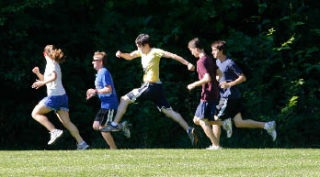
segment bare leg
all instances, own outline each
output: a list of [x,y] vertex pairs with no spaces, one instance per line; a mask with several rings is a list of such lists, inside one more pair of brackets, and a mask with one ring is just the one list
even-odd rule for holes
[[[104,139],[108,145],[109,145],[110,149],[117,149],[117,147],[111,134],[112,133],[106,132],[101,132],[101,134]],[[94,121],[93,125],[93,129],[97,131],[103,127],[101,126],[99,121]]]
[[218,146],[219,144],[220,146],[220,142],[221,130],[221,126],[217,125],[212,125],[212,130],[215,138],[216,138]]
[[76,126],[70,121],[69,114],[68,112],[63,110],[58,110],[56,114],[64,126],[65,127],[68,129],[71,134],[76,140],[78,144],[82,142],[83,140],[79,133],[79,132]]
[[250,119],[243,120],[241,114],[242,113],[238,113],[234,118],[234,122],[236,127],[239,128],[259,128],[263,129],[265,124],[264,122],[255,121]]
[[208,121],[201,119],[197,117],[193,117],[195,118],[193,119],[195,123],[201,126],[204,131],[206,135],[210,140],[212,144],[212,145],[217,146],[219,146],[219,143],[216,137],[214,136],[213,131],[210,124],[209,125]]
[[117,147],[112,136],[110,132],[101,132],[101,134],[108,145],[109,145],[110,149],[117,149]]
[[121,99],[120,103],[118,107],[116,115],[114,121],[115,122],[119,123],[121,120],[123,116],[126,112],[128,105],[132,103],[132,101],[126,96],[122,96]]
[[51,110],[46,107],[43,103],[38,103],[40,104],[36,105],[32,112],[32,115],[33,119],[34,119],[42,125],[49,131],[51,131],[55,129],[55,127],[48,119],[44,114],[49,113]]
[[180,114],[174,111],[172,110],[174,109],[168,108],[166,109],[162,109],[161,111],[168,117],[172,119],[178,123],[179,123],[179,125],[185,129],[187,131],[189,127],[189,126],[185,120],[184,120]]

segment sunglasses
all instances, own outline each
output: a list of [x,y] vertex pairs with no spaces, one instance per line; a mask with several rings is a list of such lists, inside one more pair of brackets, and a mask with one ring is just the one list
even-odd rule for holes
[[92,61],[96,62],[97,61],[101,61],[101,59],[93,59]]

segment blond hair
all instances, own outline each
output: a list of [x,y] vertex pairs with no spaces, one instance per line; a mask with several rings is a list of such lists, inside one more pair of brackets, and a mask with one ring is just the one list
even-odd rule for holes
[[103,64],[106,64],[107,60],[107,54],[106,53],[102,51],[103,52],[97,51],[96,51],[93,56],[93,58],[98,58],[96,59],[102,60]]
[[46,47],[44,49],[44,53],[52,59],[59,63],[63,63],[65,60],[64,54],[62,50],[61,49],[57,49],[54,45],[46,45]]

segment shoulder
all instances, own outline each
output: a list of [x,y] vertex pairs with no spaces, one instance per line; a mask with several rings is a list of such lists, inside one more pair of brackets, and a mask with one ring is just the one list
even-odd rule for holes
[[156,53],[161,54],[165,52],[165,51],[159,48],[152,48],[151,51],[152,53]]

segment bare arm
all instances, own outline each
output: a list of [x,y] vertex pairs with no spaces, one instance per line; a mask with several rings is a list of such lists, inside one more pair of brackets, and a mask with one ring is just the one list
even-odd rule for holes
[[194,65],[186,60],[180,56],[177,55],[170,52],[164,51],[164,53],[163,57],[168,58],[170,58],[180,62],[181,63],[187,66],[188,68],[188,70],[192,71],[196,70],[195,69]]
[[45,79],[44,81],[43,77],[42,75],[42,80],[37,80],[32,84],[32,88],[38,89],[39,88],[46,84],[55,80],[56,80],[57,76],[56,72],[54,71],[51,73],[50,73],[46,81]]
[[202,79],[194,82],[188,85],[187,88],[189,90],[195,89],[194,88],[210,82],[211,82],[211,78],[209,74],[207,72]]
[[241,74],[237,79],[231,82],[224,82],[220,83],[220,87],[224,89],[229,88],[236,85],[240,84],[246,81],[246,78],[244,74]]
[[103,88],[101,89],[95,89],[91,88],[87,90],[86,94],[86,98],[87,100],[96,95],[97,94],[103,94],[112,93],[112,89],[111,85],[108,85]]
[[222,71],[219,69],[217,69],[216,74],[216,80],[219,82],[221,79],[223,75]]
[[32,71],[35,75],[36,73],[36,75],[40,81],[43,81],[44,77],[43,78],[43,74],[40,73],[39,66],[38,68],[37,66],[33,68]]
[[124,58],[126,60],[131,60],[136,58],[139,57],[136,51],[134,51],[130,53],[122,53],[119,49],[116,53],[116,57],[120,58]]

